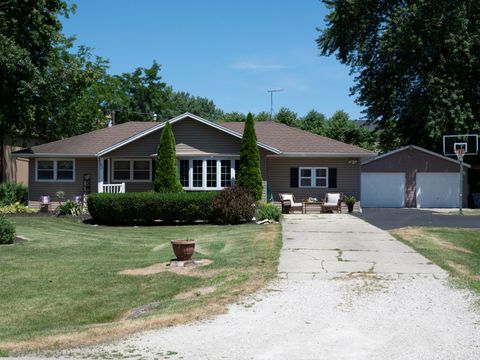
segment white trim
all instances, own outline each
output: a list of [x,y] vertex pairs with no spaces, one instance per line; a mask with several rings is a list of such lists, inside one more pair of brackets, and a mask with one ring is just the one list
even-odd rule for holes
[[[39,182],[62,183],[74,183],[76,174],[75,167],[76,169],[75,159],[73,158],[58,158],[60,159],[52,158],[36,158],[35,161],[35,182]],[[71,161],[73,162],[73,166],[72,173],[73,177],[72,180],[60,179],[59,181],[57,178],[57,161]],[[54,165],[53,170],[53,174],[54,178],[52,179],[38,179],[38,162],[41,161],[53,161]]]
[[97,191],[98,193],[102,193],[104,189],[103,184],[104,186],[104,166],[105,166],[104,162],[104,158],[100,158],[98,159],[97,178],[97,182],[98,180],[97,187]]
[[11,155],[12,157],[33,158],[46,158],[50,159],[61,158],[97,158],[96,154],[74,154],[68,153],[70,154],[62,153],[12,153]]
[[[329,179],[328,178],[329,168],[327,167],[299,167],[298,179],[299,179],[298,187],[301,188],[328,188],[328,183]],[[317,169],[321,169],[325,170],[326,174],[326,176],[320,178],[326,180],[325,186],[317,186],[316,179],[317,179],[316,172]],[[310,170],[311,172],[310,178],[311,184],[311,186],[302,186],[301,183],[302,178],[306,179],[308,177],[302,177],[301,175],[301,171],[303,170]]]
[[[181,157],[177,158],[177,164],[179,175],[180,177],[180,160],[188,160],[189,172],[189,186],[183,188],[184,190],[193,191],[214,191],[221,190],[225,188],[221,184],[221,160],[230,160],[230,165],[231,185],[233,185],[235,181],[235,160],[239,160],[239,156],[225,156],[211,157],[199,156],[195,157],[191,157]],[[207,187],[207,160],[212,160],[216,161],[216,187]],[[195,160],[202,161],[202,187],[193,187],[193,161]]]
[[[408,145],[394,150],[375,157],[364,162],[360,165],[364,165],[389,156],[409,149],[415,149],[439,158],[458,164],[460,164],[461,163],[457,160],[451,159],[447,157],[429,150],[413,145]],[[465,167],[470,168],[471,166],[470,164],[464,163],[463,164]]]
[[[145,183],[152,182],[152,159],[148,158],[113,158],[111,159],[112,163],[112,168],[111,166],[112,172],[112,183],[117,182]],[[148,161],[149,163],[149,179],[141,180],[134,180],[134,168],[133,163],[136,161]],[[115,176],[115,165],[114,165],[116,161],[128,161],[130,165],[129,170],[129,179],[116,179]]]
[[[97,156],[101,156],[106,154],[142,137],[159,130],[163,128],[167,122],[173,124],[186,118],[190,118],[212,127],[231,135],[241,139],[243,135],[213,122],[187,112],[183,114],[152,127],[126,139],[115,144],[101,151],[96,154]],[[258,146],[275,153],[280,155],[281,151],[275,148],[257,141]]]

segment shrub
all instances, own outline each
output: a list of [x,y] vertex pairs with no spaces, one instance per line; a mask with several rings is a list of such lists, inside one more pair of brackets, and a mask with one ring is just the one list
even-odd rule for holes
[[271,203],[266,203],[262,202],[258,204],[256,212],[256,216],[257,220],[263,220],[267,219],[272,220],[279,221],[281,213],[280,209],[278,207]]
[[158,146],[154,185],[154,189],[156,192],[167,193],[174,193],[183,192],[182,186],[179,180],[178,174],[176,152],[176,144],[171,124],[167,122],[162,132],[160,142]]
[[80,204],[71,200],[67,200],[67,201],[59,205],[58,210],[59,215],[68,215],[77,216],[81,214],[81,209]]
[[215,220],[227,224],[237,224],[244,221],[250,221],[253,217],[255,213],[254,198],[250,191],[240,186],[233,186],[223,190],[215,196],[210,207]]
[[257,201],[261,199],[263,187],[260,166],[260,154],[259,152],[253,118],[251,112],[247,116],[240,148],[240,157],[239,172],[237,178],[237,184],[250,190]]
[[14,224],[4,217],[0,217],[0,244],[11,244],[14,242],[16,233]]
[[20,204],[27,205],[28,203],[28,190],[27,186],[18,183],[10,182],[7,182],[0,184],[0,206],[10,205],[19,202]]
[[2,206],[0,206],[0,214],[7,214],[26,213],[34,213],[37,211],[17,202],[13,204]]
[[212,212],[209,206],[216,193],[212,192],[166,193],[144,192],[146,193],[135,193],[113,194],[102,193],[89,195],[87,201],[88,209],[91,216],[98,222],[108,224],[125,224],[137,222],[152,222],[156,220],[162,220],[168,222],[178,221],[187,222],[192,222],[196,220],[212,220]]

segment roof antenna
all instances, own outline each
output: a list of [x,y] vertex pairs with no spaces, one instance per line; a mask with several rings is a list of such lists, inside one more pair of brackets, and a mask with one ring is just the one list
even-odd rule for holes
[[284,89],[279,88],[281,89],[271,89],[266,91],[269,93],[270,93],[271,102],[270,100],[271,105],[270,110],[270,121],[272,120],[273,110],[273,93],[276,92],[280,92],[284,90]]

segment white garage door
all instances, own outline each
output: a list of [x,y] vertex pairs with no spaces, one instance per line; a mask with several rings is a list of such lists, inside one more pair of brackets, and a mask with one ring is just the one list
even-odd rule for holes
[[422,172],[416,174],[416,200],[418,208],[451,208],[458,207],[459,189],[459,173],[420,173]]
[[366,172],[361,174],[361,203],[362,207],[405,207],[405,173],[370,173]]

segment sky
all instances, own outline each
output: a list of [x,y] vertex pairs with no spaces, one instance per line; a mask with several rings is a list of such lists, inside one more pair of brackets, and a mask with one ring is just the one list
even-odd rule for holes
[[274,112],[284,105],[302,116],[313,109],[330,116],[337,110],[345,110],[355,119],[361,118],[361,107],[355,104],[349,90],[353,83],[353,77],[349,75],[349,68],[339,63],[334,56],[320,57],[315,41],[319,34],[315,27],[322,27],[327,10],[319,0],[157,0],[76,0],[77,12],[63,21],[65,35],[77,37],[77,44],[92,47],[94,53],[109,60],[111,74],[130,72],[139,67],[149,67],[155,59],[161,66],[161,79],[176,90],[211,99],[223,111],[255,112],[270,111],[270,100],[269,89],[284,89],[273,96]]

